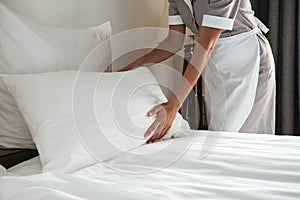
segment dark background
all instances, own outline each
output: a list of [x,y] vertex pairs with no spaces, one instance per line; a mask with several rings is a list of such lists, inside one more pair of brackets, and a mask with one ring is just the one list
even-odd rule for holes
[[300,54],[299,50],[300,44],[299,40],[300,30],[300,5],[299,0],[250,0],[256,13],[256,16],[262,20],[270,29],[270,31],[267,35],[272,47],[276,65],[277,96],[276,111],[276,134],[281,135],[293,135],[300,136],[300,131],[299,125],[300,123],[300,104],[299,106],[300,98],[299,62]]

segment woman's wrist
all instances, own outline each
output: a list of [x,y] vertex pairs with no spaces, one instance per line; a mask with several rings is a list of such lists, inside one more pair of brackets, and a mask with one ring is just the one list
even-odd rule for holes
[[177,110],[175,111],[179,111],[180,107],[181,109],[181,104],[179,103],[178,98],[174,95],[169,99],[168,104],[170,105],[175,109]]

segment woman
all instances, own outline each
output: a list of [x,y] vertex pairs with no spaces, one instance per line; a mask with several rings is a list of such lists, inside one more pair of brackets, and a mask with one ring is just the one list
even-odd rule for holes
[[209,93],[206,97],[207,110],[210,121],[209,129],[225,131],[274,134],[275,124],[275,68],[273,56],[269,43],[262,33],[269,31],[254,15],[251,5],[250,0],[169,0],[169,35],[158,47],[146,55],[138,59],[120,71],[132,70],[140,66],[150,65],[165,60],[181,49],[183,45],[186,27],[190,28],[198,37],[195,51],[185,73],[184,78],[169,101],[153,108],[147,115],[156,116],[156,120],[146,133],[145,137],[155,130],[155,134],[147,142],[151,143],[164,137],[170,128],[177,112],[202,73]]

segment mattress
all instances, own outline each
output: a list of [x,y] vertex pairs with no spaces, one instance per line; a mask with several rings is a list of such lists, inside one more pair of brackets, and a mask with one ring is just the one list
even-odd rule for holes
[[[39,199],[45,197],[49,199],[152,199],[275,199],[300,199],[300,138],[286,136],[280,137],[278,136],[196,131],[192,136],[170,140],[142,146],[126,154],[120,155],[107,162],[92,165],[70,174],[55,172],[41,174],[37,173],[41,166],[38,157],[9,170],[9,174],[0,178],[0,199]],[[25,175],[29,172],[36,175]]]

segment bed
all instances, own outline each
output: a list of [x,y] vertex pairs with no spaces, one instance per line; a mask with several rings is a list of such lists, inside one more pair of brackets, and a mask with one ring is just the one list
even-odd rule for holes
[[172,127],[163,140],[150,144],[145,144],[149,138],[144,138],[144,133],[156,118],[145,115],[154,106],[167,100],[161,89],[159,82],[148,68],[142,67],[132,71],[119,73],[105,72],[110,66],[112,57],[111,28],[108,22],[92,28],[79,30],[65,29],[38,24],[15,14],[0,3],[0,44],[5,51],[0,56],[0,147],[38,149],[39,156],[8,169],[0,166],[0,199],[167,199],[300,199],[300,139],[296,137],[220,132],[196,131],[190,130],[188,125],[178,112]]
[[[38,156],[34,159],[8,170],[0,180],[0,199],[39,199],[43,197],[50,199],[170,199],[299,199],[300,193],[300,171],[299,167],[300,139],[286,136],[281,137],[265,135],[226,133],[195,131],[191,131],[191,136],[179,138],[142,146],[133,150],[131,153],[118,156],[106,163],[98,163],[82,169],[70,174],[54,172],[40,174],[41,166]],[[166,143],[172,142],[171,148],[166,148],[153,156],[149,156],[153,149],[158,149]],[[212,151],[204,151],[208,154],[200,154],[205,149],[210,147]],[[217,143],[212,147],[210,141],[214,141],[218,138]],[[176,154],[177,159],[168,159]]]

